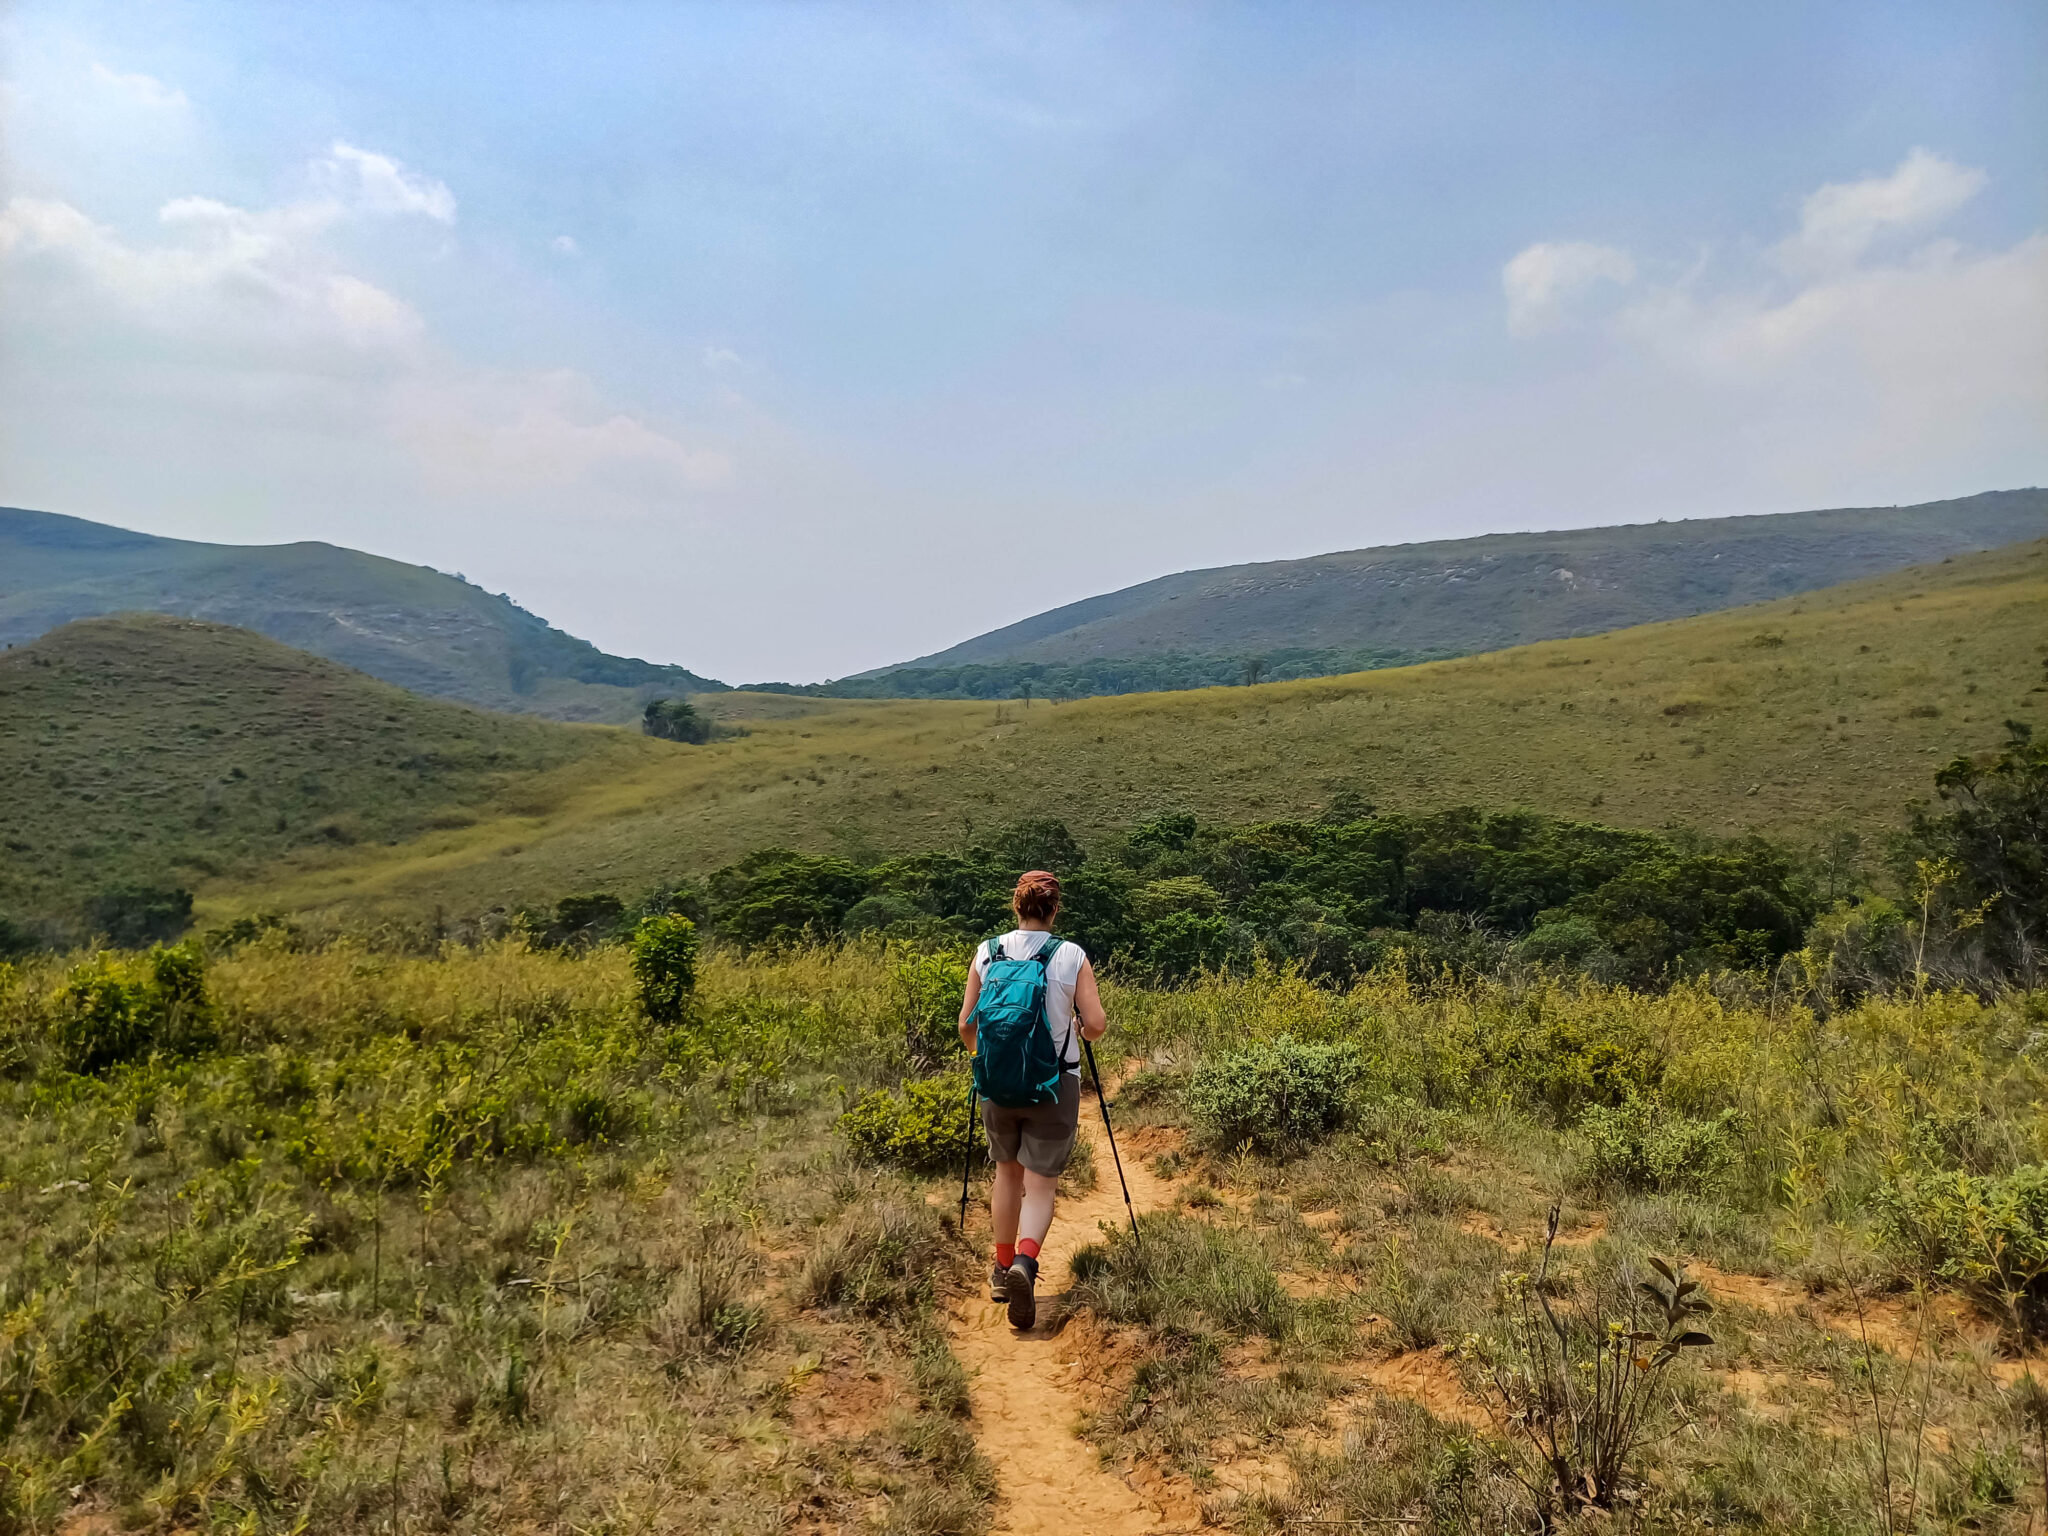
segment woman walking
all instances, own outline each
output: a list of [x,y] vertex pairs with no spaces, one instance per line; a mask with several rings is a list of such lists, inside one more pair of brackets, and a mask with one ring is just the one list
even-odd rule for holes
[[1007,1302],[1009,1323],[1018,1330],[1033,1327],[1039,1254],[1052,1220],[1057,1183],[1076,1141],[1081,1093],[1081,1039],[1092,1043],[1105,1033],[1107,1021],[1090,961],[1079,945],[1052,936],[1060,902],[1060,882],[1047,871],[1029,871],[1019,879],[1012,897],[1017,927],[977,948],[959,1019],[959,1034],[972,1055],[994,1176],[991,1199],[995,1246],[990,1299]]

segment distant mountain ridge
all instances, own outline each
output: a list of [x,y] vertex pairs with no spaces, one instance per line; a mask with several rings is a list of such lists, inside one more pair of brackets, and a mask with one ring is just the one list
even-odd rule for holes
[[1249,657],[1288,651],[1433,656],[1468,654],[1682,617],[1768,600],[2048,534],[2048,490],[2031,487],[1905,507],[1839,509],[1513,534],[1385,547],[1177,573],[1050,610],[897,666],[877,669],[820,691],[892,680],[907,691],[936,692],[926,674],[957,668],[1047,667],[1084,675],[1101,664],[1171,656],[1184,671],[1190,658]]
[[627,721],[655,695],[725,690],[726,685],[679,667],[608,655],[500,596],[438,571],[320,542],[241,546],[164,538],[54,513],[0,507],[0,645],[25,643],[74,620],[126,612],[153,612],[243,627],[427,696],[456,699],[479,707],[565,720]]

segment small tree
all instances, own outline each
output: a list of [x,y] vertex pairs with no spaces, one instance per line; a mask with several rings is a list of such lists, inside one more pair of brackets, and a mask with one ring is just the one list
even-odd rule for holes
[[645,707],[642,723],[643,734],[661,739],[698,744],[710,741],[713,731],[711,723],[688,700],[661,698],[650,701]]
[[2036,986],[2048,965],[2048,743],[2038,742],[2027,723],[2009,719],[2007,746],[1989,763],[1961,756],[1936,773],[1936,788],[1946,808],[1941,814],[1916,816],[1905,852],[1915,865],[1903,883],[1924,899],[1922,956],[1927,919],[1938,915],[1952,935],[1944,944],[1943,968],[1949,972]]
[[696,926],[687,918],[672,913],[646,917],[635,930],[631,942],[631,962],[643,1010],[656,1023],[673,1024],[682,1021],[694,990],[699,943]]
[[1264,657],[1253,656],[1245,659],[1242,666],[1243,683],[1247,686],[1255,686],[1261,681],[1267,668],[1267,663]]

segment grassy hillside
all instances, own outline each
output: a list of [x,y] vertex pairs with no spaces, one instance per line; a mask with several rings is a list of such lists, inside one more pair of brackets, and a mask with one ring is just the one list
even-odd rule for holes
[[94,890],[130,881],[183,884],[252,878],[293,849],[388,843],[540,801],[552,772],[575,764],[579,785],[601,780],[610,767],[658,757],[664,746],[622,732],[489,714],[418,696],[245,631],[188,620],[134,615],[74,623],[0,658],[0,878],[0,912],[65,918]]
[[[1202,673],[1194,659],[1266,656],[1300,674],[1384,664],[1358,652],[1411,657],[1459,655],[1691,615],[1787,595],[2048,534],[2048,490],[1996,492],[1910,507],[1846,509],[1520,534],[1386,547],[1176,574],[1040,614],[890,670],[895,686],[906,695],[936,691],[922,673],[979,664],[1036,663],[1080,673],[1108,659],[1130,666],[1140,658],[1171,660],[1170,672]],[[1230,666],[1200,681],[1237,681]],[[1314,652],[1301,668],[1279,653]]]
[[751,732],[744,740],[563,769],[549,807],[428,833],[400,848],[298,848],[259,883],[214,886],[216,911],[262,904],[343,911],[469,911],[599,888],[634,895],[659,880],[711,868],[768,843],[861,855],[957,844],[976,831],[1032,814],[1062,817],[1083,837],[1168,809],[1189,809],[1218,822],[1311,813],[1345,790],[1386,809],[1421,810],[1461,803],[1522,806],[1628,826],[1688,825],[1723,833],[1753,829],[1806,841],[1836,817],[1867,829],[1893,823],[1950,754],[1997,743],[2008,716],[2048,725],[2048,543],[2036,542],[1735,611],[1452,661],[1322,680],[1033,706],[720,695],[718,711]]
[[550,718],[626,722],[653,696],[723,688],[684,669],[611,656],[555,628],[506,598],[433,570],[316,542],[271,546],[229,546],[159,538],[74,518],[17,509],[0,509],[0,642],[17,645],[75,619],[131,611],[159,612],[244,627],[423,694]]

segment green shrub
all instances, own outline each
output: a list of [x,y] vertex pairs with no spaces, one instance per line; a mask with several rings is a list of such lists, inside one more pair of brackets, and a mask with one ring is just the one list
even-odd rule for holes
[[882,892],[862,898],[847,911],[841,922],[841,930],[849,937],[871,932],[886,932],[901,926],[915,925],[927,916],[910,898],[895,892]]
[[1431,1107],[1405,1095],[1389,1095],[1369,1105],[1359,1116],[1357,1127],[1370,1159],[1381,1166],[1400,1167],[1417,1158],[1441,1160],[1448,1156],[1452,1134],[1458,1124],[1458,1115]]
[[1590,958],[1605,947],[1600,932],[1591,921],[1583,917],[1547,914],[1516,947],[1518,956],[1526,962],[1559,969],[1582,968]]
[[157,1053],[194,1054],[213,1045],[215,1013],[206,989],[204,957],[195,945],[157,948],[145,956],[125,957],[102,951],[71,970],[59,1002],[56,1041],[63,1064],[74,1073],[92,1074]]
[[914,1170],[929,1171],[957,1164],[963,1155],[968,1132],[968,1078],[965,1072],[907,1081],[900,1097],[878,1088],[859,1098],[840,1118],[838,1125],[856,1154],[869,1161],[895,1164]]
[[1248,1143],[1261,1155],[1282,1156],[1299,1151],[1343,1127],[1351,1117],[1368,1074],[1364,1056],[1349,1043],[1305,1043],[1283,1036],[1204,1060],[1190,1076],[1186,1097],[1189,1110],[1212,1144],[1231,1149]]
[[88,914],[92,928],[115,947],[134,948],[175,940],[191,923],[193,896],[188,890],[127,885],[104,890],[91,902]]
[[1167,983],[1185,981],[1201,972],[1221,970],[1230,956],[1231,926],[1227,917],[1180,911],[1143,926],[1140,947],[1144,963]]
[[904,957],[896,965],[893,976],[894,988],[905,1019],[906,1046],[912,1062],[925,1070],[959,1056],[963,1049],[957,1030],[969,970],[966,961],[948,953]]
[[699,942],[696,927],[688,918],[673,913],[646,917],[634,931],[631,942],[631,964],[643,1009],[654,1022],[673,1024],[682,1020],[695,985]]
[[1712,1185],[1726,1169],[1734,1152],[1735,1111],[1729,1110],[1710,1120],[1675,1115],[1655,1100],[1635,1096],[1619,1106],[1591,1106],[1583,1113],[1578,1127],[1588,1140],[1580,1177],[1594,1187],[1663,1193],[1699,1193]]
[[2005,1175],[1936,1174],[1895,1176],[1881,1186],[1873,1202],[1880,1236],[1926,1279],[1957,1286],[2001,1311],[2022,1333],[2039,1334],[2048,1326],[2048,1165],[2024,1165]]

